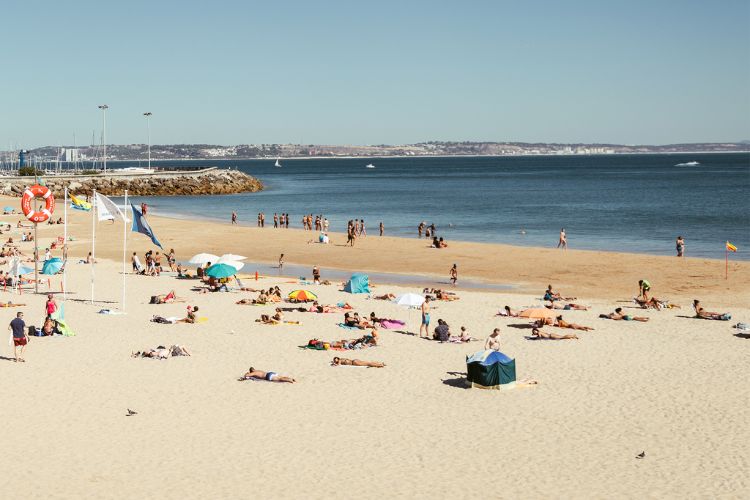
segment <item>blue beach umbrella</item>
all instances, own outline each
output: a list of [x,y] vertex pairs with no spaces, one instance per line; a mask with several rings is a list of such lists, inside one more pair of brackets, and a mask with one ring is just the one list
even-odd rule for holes
[[206,275],[216,278],[224,278],[233,276],[237,273],[237,269],[230,265],[222,263],[218,263],[209,267],[206,271]]
[[41,272],[45,275],[54,275],[58,273],[61,269],[65,263],[59,258],[52,258],[45,261]]

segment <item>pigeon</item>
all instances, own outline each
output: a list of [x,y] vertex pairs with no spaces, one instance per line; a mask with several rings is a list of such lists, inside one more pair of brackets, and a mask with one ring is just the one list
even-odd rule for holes
[[130,409],[127,409],[127,413],[126,416],[131,416],[136,415],[139,413]]
[[645,451],[644,451],[634,457],[637,459],[641,459],[645,458]]

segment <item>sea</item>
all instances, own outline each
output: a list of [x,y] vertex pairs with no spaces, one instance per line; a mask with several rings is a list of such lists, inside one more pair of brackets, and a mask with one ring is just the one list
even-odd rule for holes
[[[386,236],[417,237],[418,223],[435,224],[438,235],[449,242],[458,240],[556,248],[560,229],[565,228],[569,248],[665,255],[675,255],[675,240],[680,234],[686,241],[686,256],[724,259],[726,240],[739,248],[730,258],[750,260],[750,153],[562,156],[346,158],[281,159],[281,167],[274,167],[275,159],[251,160],[184,160],[152,161],[152,166],[167,168],[192,168],[213,166],[240,170],[260,179],[266,188],[261,192],[219,196],[139,197],[132,201],[148,203],[151,213],[172,217],[230,222],[231,211],[236,211],[241,224],[255,226],[259,211],[266,214],[266,227],[272,226],[274,213],[290,213],[291,227],[300,227],[303,214],[321,214],[329,219],[331,231],[345,231],[348,219],[364,219],[369,238],[378,235],[378,224],[383,221]],[[109,167],[145,166],[144,162],[110,162]]]

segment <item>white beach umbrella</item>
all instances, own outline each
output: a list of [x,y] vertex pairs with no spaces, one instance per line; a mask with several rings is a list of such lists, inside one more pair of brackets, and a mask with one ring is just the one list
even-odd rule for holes
[[219,258],[218,262],[225,263],[229,261],[241,261],[247,259],[247,257],[239,255],[233,254],[224,254]]
[[209,262],[214,263],[218,263],[219,257],[213,254],[205,253],[200,253],[193,256],[189,261],[189,263],[202,265]]
[[421,306],[425,299],[422,295],[417,294],[413,293],[407,293],[400,296],[395,299],[395,304],[399,305],[411,307],[416,307]]
[[[394,302],[398,305],[409,307],[409,312],[408,323],[410,323],[411,315],[411,308],[421,306],[425,302],[425,298],[421,295],[413,293],[406,293],[396,298]],[[408,326],[407,331],[408,333]]]
[[221,261],[220,259],[219,263],[227,265],[231,267],[233,267],[238,271],[243,268],[245,264],[241,262],[228,260],[226,261]]

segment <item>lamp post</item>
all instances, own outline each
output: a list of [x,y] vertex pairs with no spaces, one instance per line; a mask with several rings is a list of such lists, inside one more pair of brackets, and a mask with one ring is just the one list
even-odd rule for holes
[[151,153],[150,149],[151,145],[150,134],[150,118],[153,114],[150,112],[146,112],[142,114],[146,117],[147,124],[148,144],[148,168],[150,171],[151,167]]
[[106,138],[106,110],[108,109],[108,105],[104,104],[97,107],[102,110],[103,114],[103,147],[104,149],[103,154],[104,174],[106,175],[107,171],[107,167]]

